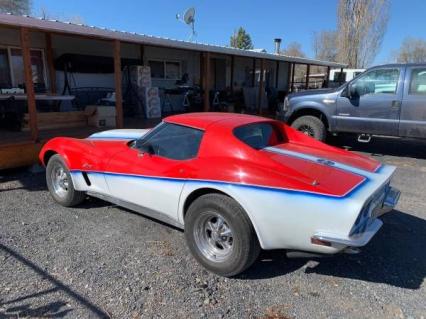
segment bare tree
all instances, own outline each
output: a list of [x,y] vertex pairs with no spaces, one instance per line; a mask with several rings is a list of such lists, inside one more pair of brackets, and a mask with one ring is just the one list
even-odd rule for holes
[[320,60],[329,61],[337,61],[337,55],[338,51],[337,46],[337,32],[332,30],[328,31],[314,32],[313,37],[313,49],[316,59]]
[[38,16],[44,19],[49,20],[53,20],[66,21],[75,24],[85,24],[84,20],[81,16],[77,15],[73,16],[60,16],[53,14],[45,7],[42,6],[39,10]]
[[339,0],[338,9],[338,37],[337,41],[338,49],[338,61],[345,62],[352,68],[363,68],[369,65],[375,58],[381,46],[384,35],[386,30],[389,17],[389,0]]
[[30,14],[32,2],[31,0],[0,0],[0,12],[6,13],[10,13],[18,15]]
[[286,48],[280,51],[280,54],[295,57],[306,57],[305,53],[303,51],[300,43],[296,42],[292,42],[288,44]]
[[394,53],[394,60],[399,63],[422,63],[426,62],[426,41],[422,39],[416,38],[406,37],[402,43],[400,48]]

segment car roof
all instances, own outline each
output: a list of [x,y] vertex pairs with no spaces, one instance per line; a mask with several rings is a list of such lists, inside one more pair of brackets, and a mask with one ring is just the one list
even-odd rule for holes
[[205,130],[213,124],[217,124],[225,122],[229,125],[236,127],[243,125],[260,122],[267,120],[270,120],[262,117],[252,115],[232,113],[206,112],[202,113],[189,113],[177,115],[170,116],[164,119],[165,123],[166,122],[183,125],[199,129]]

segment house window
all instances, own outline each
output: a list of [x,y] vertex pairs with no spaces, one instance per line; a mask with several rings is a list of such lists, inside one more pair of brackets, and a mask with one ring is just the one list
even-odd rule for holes
[[164,62],[156,61],[149,61],[149,65],[151,70],[151,77],[157,79],[163,79],[165,75],[164,64]]
[[180,62],[170,61],[158,61],[152,60],[148,62],[151,69],[151,77],[154,79],[164,79],[175,80],[180,79]]
[[166,78],[169,79],[175,79],[175,80],[180,78],[180,63],[178,62],[167,62],[165,63],[166,67]]
[[[7,48],[0,48],[0,88],[23,87],[25,82],[23,62],[22,51],[20,48],[11,47]],[[36,86],[43,87],[45,86],[45,68],[43,51],[39,49],[31,49],[30,51],[31,65],[33,81]]]

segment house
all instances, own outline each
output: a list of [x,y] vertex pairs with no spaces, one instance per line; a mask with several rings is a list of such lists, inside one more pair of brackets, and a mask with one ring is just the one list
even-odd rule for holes
[[67,136],[84,137],[95,131],[106,128],[89,126],[85,106],[95,104],[112,104],[116,127],[146,127],[154,124],[158,119],[147,120],[140,108],[134,106],[141,104],[130,80],[130,71],[133,65],[149,66],[151,86],[158,88],[162,113],[195,111],[242,111],[254,113],[272,114],[275,101],[291,91],[295,65],[316,65],[328,68],[343,68],[345,64],[307,59],[206,44],[189,42],[77,24],[0,13],[0,169],[28,165],[35,162],[38,151],[45,141],[55,136]]

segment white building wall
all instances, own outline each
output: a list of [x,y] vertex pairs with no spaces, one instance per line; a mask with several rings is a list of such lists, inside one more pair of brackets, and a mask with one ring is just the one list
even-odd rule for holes
[[[149,60],[173,61],[180,62],[181,66],[181,75],[188,72],[189,78],[189,84],[200,84],[200,53],[193,51],[180,50],[158,47],[144,46],[144,64],[148,65]],[[171,88],[175,86],[176,80],[162,79],[152,79],[152,85],[157,87],[164,88]]]

